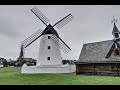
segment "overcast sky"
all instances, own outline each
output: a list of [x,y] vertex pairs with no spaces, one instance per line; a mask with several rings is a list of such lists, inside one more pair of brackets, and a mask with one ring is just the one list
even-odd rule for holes
[[[57,31],[59,35],[70,48],[72,49],[70,53],[66,54],[65,55],[62,51],[62,55],[63,59],[78,59],[83,45],[83,43],[88,43],[114,39],[113,38],[112,34],[113,24],[110,23],[113,17],[113,16],[118,19],[117,27],[120,28],[120,5],[1,5],[0,8],[0,57],[4,58],[9,59],[9,58],[14,59],[18,58],[20,51],[20,46],[21,42],[39,29],[40,29],[44,30],[45,26],[30,10],[31,9],[35,6],[37,6],[46,17],[50,19],[50,22],[52,25],[70,13],[75,17],[74,19],[62,28],[58,30]],[[39,47],[40,39],[39,39],[33,43],[28,47],[25,50],[25,57],[30,57],[36,59],[38,58],[38,51]]]

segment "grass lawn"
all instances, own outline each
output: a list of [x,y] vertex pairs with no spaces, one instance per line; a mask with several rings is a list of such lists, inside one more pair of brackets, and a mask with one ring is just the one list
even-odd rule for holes
[[8,67],[4,68],[0,68],[0,85],[120,85],[120,77],[108,76],[96,76],[80,75],[73,75],[57,74],[30,74],[32,75],[26,74],[21,74],[20,72],[20,68],[12,67],[8,68]]

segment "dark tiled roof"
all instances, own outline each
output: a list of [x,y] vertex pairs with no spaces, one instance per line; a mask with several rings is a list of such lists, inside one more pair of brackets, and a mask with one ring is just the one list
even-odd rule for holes
[[5,58],[1,58],[0,56],[0,60],[7,60]]
[[120,59],[114,58],[116,59],[112,58],[106,58],[107,55],[111,48],[114,43],[114,41],[112,40],[106,40],[108,41],[104,41],[91,43],[84,44],[80,54],[79,60],[76,61],[79,62],[99,62],[110,61],[119,60],[120,62]]
[[42,35],[47,34],[53,34],[57,36],[59,36],[57,32],[53,27],[53,26],[50,25],[52,24],[49,24],[42,33]]

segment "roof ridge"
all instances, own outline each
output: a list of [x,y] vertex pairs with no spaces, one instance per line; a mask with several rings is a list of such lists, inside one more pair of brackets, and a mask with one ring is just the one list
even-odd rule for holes
[[89,44],[98,43],[110,41],[114,41],[112,40],[106,40],[102,41],[99,41],[87,43],[84,44]]

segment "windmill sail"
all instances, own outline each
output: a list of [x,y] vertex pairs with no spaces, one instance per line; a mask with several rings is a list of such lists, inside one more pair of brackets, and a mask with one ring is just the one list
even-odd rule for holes
[[23,41],[21,43],[24,47],[25,49],[27,47],[32,43],[38,39],[41,35],[43,31],[44,30],[39,29],[41,30],[39,30],[33,34]]
[[44,23],[47,27],[47,23],[51,21],[41,12],[40,11],[37,7],[35,7],[30,10]]
[[61,28],[71,21],[74,17],[70,14],[68,15],[53,25],[53,27],[56,26],[59,30]]
[[71,50],[67,44],[59,37],[55,36],[57,35],[52,35],[51,38],[57,45],[60,49],[61,48],[62,51],[67,54],[67,53],[71,51]]
[[[44,30],[39,30],[33,34],[23,41],[21,43],[25,49],[27,47],[35,41],[42,35],[43,31]],[[61,48],[64,53],[68,53],[71,49],[69,47],[59,36],[53,35],[52,35],[51,39]],[[40,11],[37,7],[32,8],[31,10],[43,23],[47,26],[48,26],[47,23],[51,21],[41,12]],[[58,29],[62,28],[62,27],[71,21],[74,17],[70,14],[66,16],[62,19],[53,25],[52,27],[56,26]],[[54,28],[50,28],[49,27],[50,31],[52,31],[54,34],[56,32],[53,32],[53,30],[50,29],[53,29]],[[46,33],[48,31],[47,29]]]

